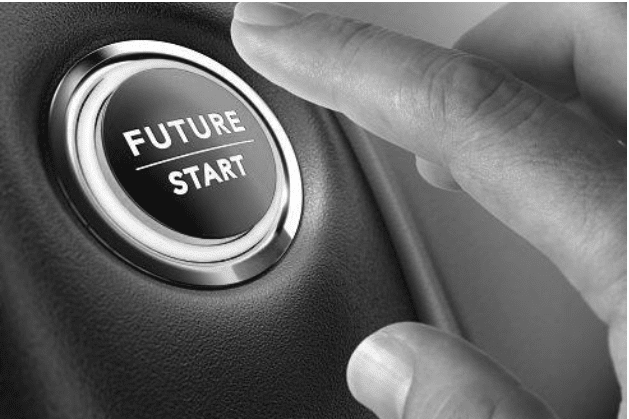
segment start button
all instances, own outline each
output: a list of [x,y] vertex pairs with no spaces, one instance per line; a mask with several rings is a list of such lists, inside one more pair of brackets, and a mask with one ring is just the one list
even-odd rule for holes
[[115,91],[105,109],[103,128],[103,143],[105,154],[118,181],[134,201],[150,215],[166,226],[186,235],[202,238],[222,239],[245,233],[260,221],[269,208],[276,188],[276,164],[271,145],[274,140],[265,123],[245,100],[218,78],[179,69],[154,69],[141,72],[129,78]]
[[233,72],[207,57],[185,48],[156,41],[128,41],[104,47],[87,56],[73,67],[62,81],[54,97],[50,117],[50,131],[55,168],[63,188],[89,229],[119,255],[141,269],[163,279],[195,286],[224,286],[248,279],[271,267],[287,249],[296,233],[302,211],[302,188],[298,165],[289,140],[275,116],[255,92]]

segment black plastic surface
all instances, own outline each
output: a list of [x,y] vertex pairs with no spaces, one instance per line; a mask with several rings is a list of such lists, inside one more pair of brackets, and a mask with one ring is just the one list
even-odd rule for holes
[[[388,323],[415,318],[388,236],[363,176],[333,116],[291,96],[254,74],[237,56],[229,41],[230,5],[69,4],[15,5],[0,5],[0,259],[0,410],[5,417],[52,418],[175,418],[305,418],[372,417],[352,399],[345,385],[345,365],[354,347],[365,336]],[[189,290],[162,283],[135,270],[106,250],[84,227],[60,194],[46,151],[48,105],[57,82],[73,62],[100,46],[127,39],[159,39],[195,49],[223,63],[247,81],[274,110],[292,140],[302,171],[305,197],[304,216],[296,239],[280,263],[263,276],[244,285],[218,291]]]

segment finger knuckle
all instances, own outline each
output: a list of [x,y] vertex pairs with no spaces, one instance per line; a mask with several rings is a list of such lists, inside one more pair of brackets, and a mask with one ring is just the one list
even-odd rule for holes
[[436,65],[428,75],[430,99],[434,107],[440,108],[444,118],[459,125],[483,120],[497,113],[511,103],[519,94],[522,86],[505,70],[493,62],[466,54],[456,54],[443,62]]
[[[461,54],[436,67],[428,77],[429,86],[427,100],[433,115],[438,115],[442,124],[451,135],[444,137],[442,148],[444,155],[452,159],[464,159],[469,152],[475,155],[482,149],[491,155],[491,150],[499,151],[517,130],[525,130],[536,124],[543,124],[545,120],[552,116],[544,98],[497,64],[477,57]],[[456,163],[447,160],[448,165]]]

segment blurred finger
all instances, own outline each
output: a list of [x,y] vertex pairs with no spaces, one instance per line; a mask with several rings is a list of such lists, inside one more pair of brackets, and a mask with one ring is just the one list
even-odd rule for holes
[[355,398],[383,419],[421,418],[444,419],[456,418],[479,419],[552,419],[556,416],[542,401],[522,387],[513,376],[476,348],[461,339],[430,327],[416,323],[398,323],[381,329],[367,338],[357,347],[348,364],[347,377],[349,388]]

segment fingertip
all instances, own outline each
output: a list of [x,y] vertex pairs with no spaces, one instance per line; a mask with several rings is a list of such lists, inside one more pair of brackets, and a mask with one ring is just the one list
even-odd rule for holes
[[[266,69],[273,60],[266,60],[264,57],[270,53],[268,49],[270,44],[269,40],[269,27],[258,25],[253,25],[235,18],[232,21],[230,30],[232,43],[239,56],[250,66],[255,70],[265,75],[272,70]],[[270,28],[271,32],[274,28]]]
[[231,26],[231,37],[234,47],[241,58],[253,69],[273,83],[307,100],[312,100],[312,81],[297,70],[302,67],[303,57],[297,53],[311,50],[308,46],[301,42],[296,35],[302,32],[297,27],[309,14],[285,4],[273,3],[252,3],[244,2],[238,4],[234,10],[234,16]]

